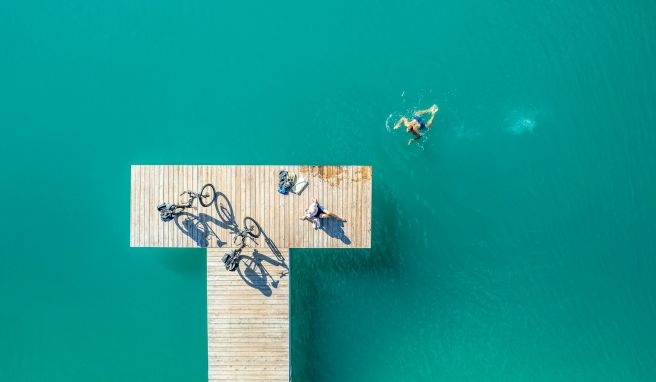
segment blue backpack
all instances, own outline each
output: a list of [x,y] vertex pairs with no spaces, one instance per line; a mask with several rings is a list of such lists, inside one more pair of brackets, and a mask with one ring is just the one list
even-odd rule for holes
[[295,181],[295,176],[289,173],[285,170],[281,170],[279,173],[279,182],[277,191],[286,196],[294,185]]

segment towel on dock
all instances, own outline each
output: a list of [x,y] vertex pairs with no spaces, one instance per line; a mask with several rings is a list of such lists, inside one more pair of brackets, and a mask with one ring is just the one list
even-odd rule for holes
[[300,176],[299,176],[297,180],[291,189],[291,192],[300,195],[307,186],[308,182],[304,177]]

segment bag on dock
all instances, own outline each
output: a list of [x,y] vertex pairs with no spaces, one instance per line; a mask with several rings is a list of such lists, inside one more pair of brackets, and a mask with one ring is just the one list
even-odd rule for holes
[[160,214],[160,219],[165,222],[172,221],[175,217],[175,206],[172,204],[163,203],[159,205],[158,204],[157,209]]
[[279,173],[279,177],[278,192],[285,195],[289,193],[296,181],[296,175],[285,170],[281,170]]

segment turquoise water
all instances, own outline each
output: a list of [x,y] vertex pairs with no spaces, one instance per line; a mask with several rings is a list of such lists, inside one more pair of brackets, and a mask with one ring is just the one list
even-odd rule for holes
[[[0,114],[4,212],[0,232],[0,381],[201,381],[207,378],[204,250],[129,249],[129,165],[170,163],[263,164],[370,164],[374,166],[373,245],[372,250],[296,250],[292,252],[291,357],[294,380],[303,381],[650,381],[656,379],[656,174],[656,4],[648,1],[490,1],[281,3],[154,2],[24,1],[3,4],[0,19]],[[441,106],[432,129],[421,143],[408,148],[406,132],[388,130],[387,120],[434,103]]]

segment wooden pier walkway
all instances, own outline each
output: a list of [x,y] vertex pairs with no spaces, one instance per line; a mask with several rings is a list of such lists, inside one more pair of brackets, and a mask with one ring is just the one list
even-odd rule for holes
[[[289,248],[370,248],[371,237],[372,172],[370,166],[241,166],[219,165],[134,165],[131,169],[130,244],[134,247],[207,247],[208,379],[214,381],[286,381],[290,380],[289,357]],[[204,208],[195,200],[196,209],[188,209],[169,222],[162,222],[155,207],[160,203],[180,203],[180,192],[188,190],[198,192],[206,182],[215,185],[217,197],[212,205]],[[257,243],[245,248],[237,272],[227,272],[220,259],[230,248],[234,236],[246,216],[255,219],[263,232]],[[315,230],[310,222],[298,219],[315,198],[325,208],[347,219],[347,224],[333,220],[323,221],[321,229]],[[306,178],[309,186],[300,194],[281,195],[277,192],[278,172],[281,168]]]
[[289,317],[288,250],[281,250],[276,254],[269,250],[244,251],[245,255],[237,272],[227,272],[220,260],[226,250],[220,249],[207,249],[208,354],[209,381],[237,381],[254,380],[273,381],[289,381]]

